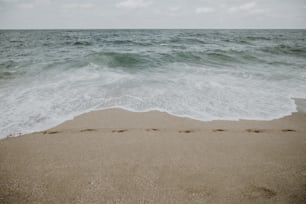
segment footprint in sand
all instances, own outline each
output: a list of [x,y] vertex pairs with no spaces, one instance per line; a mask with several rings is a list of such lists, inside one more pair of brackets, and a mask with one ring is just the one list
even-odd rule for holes
[[296,132],[296,130],[292,129],[283,129],[282,132]]
[[159,131],[159,129],[153,128],[151,129],[146,129],[146,131]]
[[213,132],[223,132],[227,130],[224,129],[214,129]]
[[121,129],[119,130],[112,130],[113,133],[121,133],[129,131],[125,129]]
[[80,132],[88,132],[99,131],[96,129],[84,129],[80,130]]
[[246,188],[246,189],[243,193],[245,196],[251,199],[255,199],[260,198],[269,199],[277,195],[274,191],[268,188],[264,187],[254,186],[250,186],[252,187]]
[[257,129],[247,129],[246,131],[250,133],[261,133],[265,132],[265,130]]
[[179,133],[193,133],[195,131],[191,130],[180,130]]
[[44,131],[43,134],[56,134],[60,133],[60,131]]

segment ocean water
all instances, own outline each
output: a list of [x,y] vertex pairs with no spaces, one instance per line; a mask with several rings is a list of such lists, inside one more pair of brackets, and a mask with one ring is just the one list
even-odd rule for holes
[[161,110],[171,114],[193,118],[205,121],[216,120],[232,120],[247,119],[270,120],[291,114],[296,108],[293,98],[306,98],[306,30],[81,30],[9,31],[2,31],[0,33],[0,138],[10,134],[14,135],[42,130],[54,126],[79,114],[93,110],[119,107],[134,111]]

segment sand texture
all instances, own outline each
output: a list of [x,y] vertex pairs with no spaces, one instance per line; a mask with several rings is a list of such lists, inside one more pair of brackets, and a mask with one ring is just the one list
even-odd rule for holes
[[142,203],[189,203],[306,203],[306,114],[296,113],[281,119],[270,121],[243,121],[233,122],[225,121],[203,122],[185,118],[180,118],[159,112],[134,113],[119,109],[111,109],[84,114],[49,130],[30,134],[19,137],[10,137],[0,141],[0,203],[129,203],[133,204]]

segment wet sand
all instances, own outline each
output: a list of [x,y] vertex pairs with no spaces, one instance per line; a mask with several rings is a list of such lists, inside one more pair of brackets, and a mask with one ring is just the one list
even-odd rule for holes
[[203,122],[185,118],[181,118],[160,112],[134,113],[119,109],[111,109],[84,114],[47,131],[39,132],[17,137],[10,137],[0,141],[0,203],[240,203],[306,203],[306,114],[298,113],[274,121],[223,121]]

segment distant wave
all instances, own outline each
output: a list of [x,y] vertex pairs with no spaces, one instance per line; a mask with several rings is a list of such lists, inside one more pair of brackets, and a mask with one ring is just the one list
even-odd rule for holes
[[178,63],[203,64],[213,64],[218,65],[223,63],[227,64],[236,63],[236,64],[243,63],[262,63],[266,61],[256,56],[255,53],[231,50],[226,51],[219,49],[214,50],[200,51],[192,51],[172,50],[168,52],[154,53],[146,53],[124,52],[98,52],[89,54],[86,58],[90,62],[96,63],[101,65],[105,65],[111,67],[126,67],[132,69],[142,67],[151,67],[151,68],[169,64],[172,63]]
[[282,44],[278,45],[266,47],[261,48],[260,50],[267,53],[279,55],[290,55],[297,56],[306,57],[306,47],[303,47],[299,45],[289,45]]
[[142,65],[146,65],[149,61],[149,57],[139,53],[130,53],[110,52],[96,52],[98,53],[91,54],[86,57],[91,62],[101,65],[105,65],[109,67],[127,67],[132,68],[130,69],[136,68]]
[[79,45],[84,46],[89,46],[92,44],[90,42],[84,41],[77,41],[72,44],[72,45],[77,46],[81,46]]

